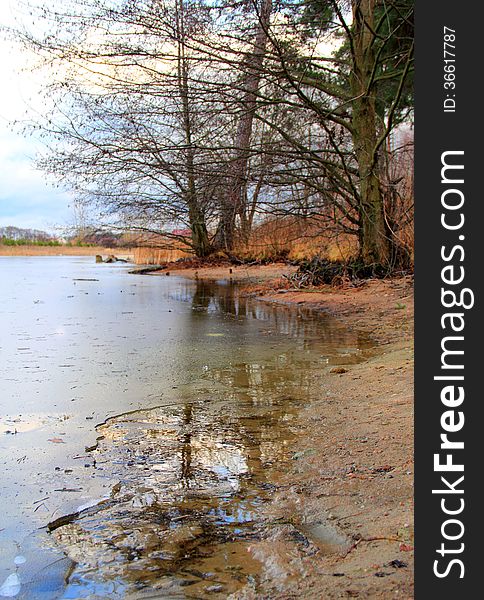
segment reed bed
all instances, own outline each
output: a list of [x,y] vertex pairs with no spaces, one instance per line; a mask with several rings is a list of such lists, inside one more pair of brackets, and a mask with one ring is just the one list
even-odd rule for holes
[[155,265],[167,262],[173,262],[179,259],[192,256],[190,253],[174,247],[172,248],[144,247],[138,247],[134,249],[134,256],[133,260],[135,264],[146,265]]
[[125,258],[132,259],[134,252],[132,248],[109,248],[94,246],[49,246],[27,245],[16,246],[6,245],[0,245],[0,256],[90,256],[101,255],[105,257],[109,255],[113,255]]

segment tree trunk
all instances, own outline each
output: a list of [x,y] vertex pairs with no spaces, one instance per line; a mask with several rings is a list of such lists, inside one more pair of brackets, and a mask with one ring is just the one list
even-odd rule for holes
[[196,256],[200,258],[203,258],[209,255],[212,251],[204,216],[196,204],[189,207],[189,219],[192,236],[192,246]]
[[197,257],[204,257],[210,254],[211,248],[204,213],[200,206],[197,193],[195,169],[195,153],[192,136],[192,122],[189,101],[188,63],[185,54],[185,32],[183,0],[179,0],[176,13],[178,42],[178,60],[177,64],[178,72],[178,85],[181,101],[181,115],[185,141],[186,189],[184,193],[186,201],[191,232],[192,247]]
[[355,0],[353,4],[353,68],[352,79],[353,111],[352,124],[354,146],[358,165],[360,201],[359,208],[359,229],[360,255],[365,264],[387,265],[390,259],[390,236],[385,220],[383,195],[378,174],[378,167],[380,162],[375,154],[377,144],[378,128],[375,95],[375,85],[372,80],[375,61],[374,41],[375,37],[373,32],[374,20],[375,0]]
[[[252,131],[258,90],[268,37],[268,30],[272,8],[272,0],[262,0],[260,7],[259,21],[253,49],[247,57],[244,67],[246,71],[243,84],[245,91],[242,101],[244,111],[239,119],[235,139],[235,148],[234,155],[229,167],[229,176],[228,189],[221,208],[220,222],[216,238],[216,245],[222,249],[230,251],[234,248],[237,215],[247,225],[246,213],[247,195],[247,174],[250,155]],[[243,234],[248,235],[247,230]]]

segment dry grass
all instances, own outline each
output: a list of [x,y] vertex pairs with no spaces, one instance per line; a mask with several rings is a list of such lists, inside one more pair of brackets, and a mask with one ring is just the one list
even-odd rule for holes
[[[341,235],[337,236],[321,232],[321,227],[292,217],[268,220],[254,228],[248,243],[244,244],[240,242],[235,245],[234,254],[240,258],[268,260],[310,258],[316,255],[322,255],[332,260],[339,260],[349,258],[356,250],[355,242],[348,236]],[[174,262],[181,258],[193,257],[189,250],[183,250],[178,243],[161,238],[154,240],[150,240],[153,246],[146,245],[134,248],[134,263],[139,264],[162,264],[166,262]]]
[[[306,219],[290,216],[267,219],[263,222],[254,226],[248,242],[237,241],[233,254],[242,259],[267,261],[311,259],[316,256],[333,261],[347,261],[358,256],[358,244],[356,236],[341,232],[341,228],[331,223],[329,214],[325,217]],[[388,225],[399,244],[409,255],[413,263],[413,177],[412,162],[413,156],[410,151],[399,157],[399,161],[393,164],[394,168],[389,175],[389,180],[398,182],[398,189],[389,188],[390,192],[386,201],[386,216]],[[184,249],[182,243],[153,235],[137,242],[143,244],[134,249],[134,263],[139,264],[162,264],[193,256],[188,247]]]
[[123,257],[133,257],[133,250],[129,248],[110,248],[86,246],[85,247],[77,246],[40,246],[30,245],[14,246],[0,245],[0,256],[86,256],[103,255],[101,256],[113,255]]
[[261,259],[273,258],[306,259],[319,255],[332,260],[345,260],[356,254],[357,248],[356,239],[344,234],[336,234],[313,220],[309,222],[305,220],[292,217],[287,217],[268,220],[254,228],[250,240],[238,253],[245,256]]
[[157,265],[167,262],[173,262],[181,258],[192,256],[191,254],[175,247],[171,248],[143,247],[134,248],[134,260],[135,264]]

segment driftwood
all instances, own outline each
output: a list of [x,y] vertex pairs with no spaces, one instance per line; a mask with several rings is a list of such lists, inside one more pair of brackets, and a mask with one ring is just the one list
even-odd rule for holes
[[163,270],[164,270],[168,267],[165,265],[146,265],[129,271],[129,274],[145,274],[151,272]]

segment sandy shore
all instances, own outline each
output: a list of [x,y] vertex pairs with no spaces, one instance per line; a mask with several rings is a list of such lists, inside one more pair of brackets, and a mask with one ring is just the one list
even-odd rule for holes
[[[267,290],[278,290],[282,281],[284,275],[295,271],[296,267],[290,266],[283,263],[276,263],[264,265],[230,265],[226,264],[215,266],[203,266],[199,267],[187,266],[182,266],[174,263],[172,269],[168,263],[165,270],[153,273],[153,274],[164,276],[168,273],[174,276],[180,276],[195,279],[218,280],[230,280],[244,283],[245,287],[251,292]],[[266,287],[253,288],[250,286],[255,286],[262,283]]]
[[[328,287],[307,291],[288,291],[283,275],[292,269],[282,265],[247,267],[212,267],[197,269],[169,270],[172,275],[211,279],[231,278],[245,284],[246,292],[259,297],[261,301],[304,305],[330,313],[350,327],[367,335],[378,344],[369,359],[359,364],[342,367],[339,372],[314,373],[314,385],[321,390],[321,398],[302,411],[291,428],[298,432],[297,443],[293,449],[294,465],[274,499],[272,509],[275,518],[296,525],[301,535],[302,554],[292,556],[283,536],[276,534],[273,540],[253,543],[251,554],[265,564],[262,586],[263,598],[413,598],[413,288],[411,278],[382,281],[370,281],[359,287],[334,288]],[[349,544],[340,552],[327,552],[318,541],[318,523],[328,523],[338,535],[343,534]],[[256,594],[247,586],[235,598],[261,598],[261,588]]]

